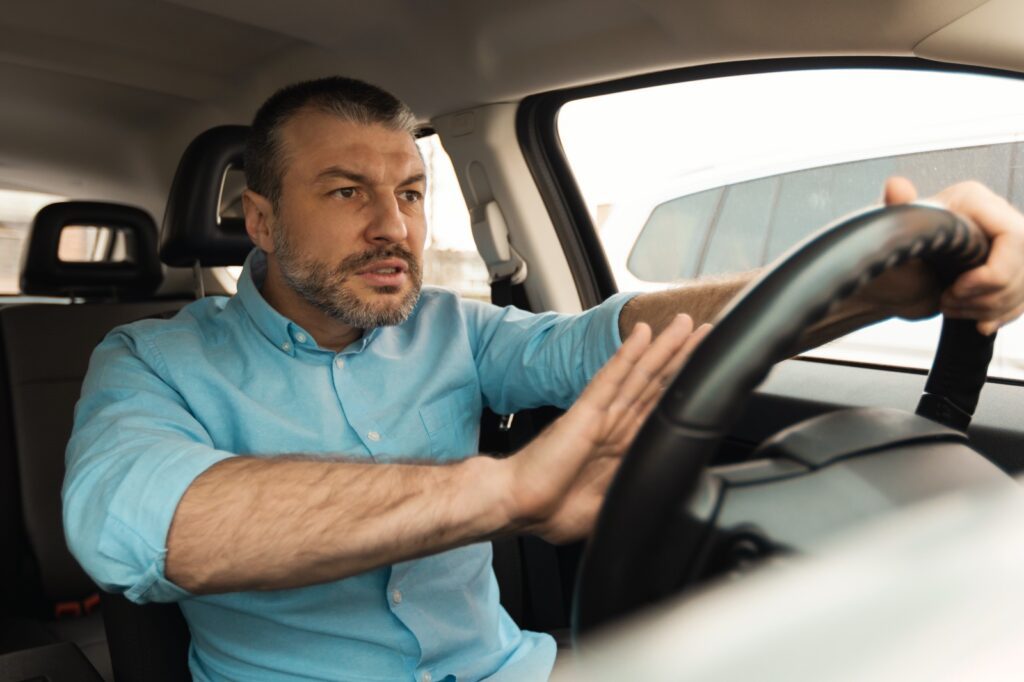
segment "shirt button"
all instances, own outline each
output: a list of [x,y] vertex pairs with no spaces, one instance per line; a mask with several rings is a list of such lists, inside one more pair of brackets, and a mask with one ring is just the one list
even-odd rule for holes
[[345,363],[344,359],[339,357],[335,359],[335,365],[340,369],[344,368]]
[[283,350],[287,352],[291,350],[292,346],[290,342],[286,341],[285,342],[281,344],[282,351]]
[[380,440],[381,436],[378,432],[374,431],[370,431],[367,435],[370,440],[375,442]]
[[397,605],[401,604],[402,600],[402,594],[400,590],[394,589],[391,595],[391,599],[393,604]]
[[305,343],[307,339],[306,335],[300,332],[296,334],[295,338],[297,342],[301,343]]
[[421,678],[422,682],[432,682],[432,676],[430,672],[428,671],[424,671],[421,676]]

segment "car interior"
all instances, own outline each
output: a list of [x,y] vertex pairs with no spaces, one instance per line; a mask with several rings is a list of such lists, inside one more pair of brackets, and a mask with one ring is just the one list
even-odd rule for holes
[[[686,108],[663,112],[674,127],[647,142],[652,157],[674,155],[658,188],[616,148],[616,131],[603,122],[577,146],[566,126],[575,101],[611,109],[611,96],[681,85],[708,85],[786,74],[893,73],[965,76],[1024,90],[1024,5],[1014,0],[869,0],[841,2],[726,0],[531,0],[519,3],[395,0],[373,3],[246,3],[233,0],[15,0],[0,19],[0,283],[11,280],[0,305],[0,680],[186,680],[188,628],[175,604],[134,605],[119,595],[101,594],[66,548],[59,495],[73,414],[92,349],[114,326],[169,315],[201,296],[233,294],[237,271],[251,248],[239,209],[243,149],[248,125],[261,101],[285,84],[338,73],[389,89],[409,104],[420,121],[419,139],[451,159],[427,164],[438,191],[431,227],[438,285],[533,311],[581,312],[633,284],[652,291],[713,271],[679,263],[712,263],[721,223],[780,215],[818,199],[805,188],[847,171],[865,188],[895,169],[911,174],[933,162],[948,165],[920,179],[921,187],[980,175],[1019,209],[1024,207],[1024,121],[1004,112],[997,130],[934,128],[931,138],[745,166],[734,174],[678,153],[668,137],[738,138],[775,104],[751,97],[724,101],[740,122],[713,132],[689,121]],[[870,356],[796,355],[795,339],[805,327],[873,276],[913,258],[922,258],[947,280],[985,255],[985,239],[950,214],[926,207],[840,216],[875,199],[844,190],[843,202],[807,208],[820,232],[775,229],[779,247],[757,246],[763,260],[720,259],[723,271],[769,264],[769,273],[734,306],[683,373],[631,449],[592,541],[555,547],[531,536],[495,541],[495,563],[504,607],[522,628],[551,632],[561,646],[586,652],[589,632],[665,599],[755,569],[776,555],[814,554],[825,540],[939,496],[974,487],[1014,490],[1024,465],[1024,359],[1015,348],[1020,322],[985,341],[963,326],[935,322],[916,364],[872,348]],[[552,407],[511,415],[483,414],[480,451],[500,457],[515,451],[560,413]],[[823,121],[863,104],[804,88],[794,106]],[[590,181],[603,166],[643,179]],[[649,110],[623,114],[623,127],[641,129]],[[866,106],[884,114],[892,102],[880,91]],[[727,245],[736,254],[752,237],[740,234]],[[446,236],[451,215],[465,235]],[[936,90],[954,100],[971,92]],[[780,177],[770,192],[757,182]],[[629,196],[603,198],[614,187]]]

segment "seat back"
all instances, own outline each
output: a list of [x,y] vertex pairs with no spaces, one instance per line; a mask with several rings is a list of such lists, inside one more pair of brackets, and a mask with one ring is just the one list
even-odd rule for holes
[[25,536],[38,567],[42,597],[50,604],[81,600],[97,589],[70,554],[64,538],[60,494],[64,473],[64,453],[71,431],[74,409],[92,350],[113,327],[166,311],[182,304],[166,302],[105,303],[68,305],[52,304],[16,305],[0,309],[0,355],[7,373],[8,404]]
[[[242,219],[220,218],[219,213],[225,173],[231,168],[241,169],[247,126],[218,126],[199,135],[187,148],[176,170],[161,230],[160,257],[165,264],[175,266],[212,266],[241,265],[252,246],[247,237]],[[190,634],[177,604],[133,604],[120,595],[103,595],[103,613],[115,677],[120,682],[184,682],[191,679],[187,664]]]
[[192,679],[187,663],[191,633],[177,604],[154,603],[142,605],[133,604],[120,594],[105,594],[101,595],[102,611],[114,677],[119,682],[186,682]]
[[[152,297],[163,276],[156,250],[156,227],[151,217],[139,208],[93,202],[66,202],[46,207],[35,217],[20,274],[25,295],[74,298],[75,302],[27,303],[0,307],[0,471],[7,500],[0,512],[0,537],[11,540],[0,557],[3,579],[0,612],[5,619],[30,618],[56,640],[66,639],[75,642],[101,671],[106,668],[106,650],[99,616],[74,621],[56,620],[59,615],[81,615],[96,603],[96,587],[79,566],[65,544],[60,496],[65,466],[64,452],[71,432],[74,409],[93,349],[114,326],[182,307],[185,301],[157,301]],[[59,258],[61,234],[70,225],[102,226],[119,234],[121,250],[117,261],[67,262]]]

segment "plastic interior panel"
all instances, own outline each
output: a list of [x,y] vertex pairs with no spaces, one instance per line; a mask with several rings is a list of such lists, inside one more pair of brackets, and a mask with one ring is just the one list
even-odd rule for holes
[[963,445],[949,443],[908,446],[845,460],[803,476],[757,485],[748,485],[727,489],[717,522],[719,529],[752,524],[758,527],[774,542],[802,551],[808,551],[846,529],[883,514],[891,513],[936,496],[986,486],[996,491],[1000,489],[1019,492],[1019,486],[996,466]]

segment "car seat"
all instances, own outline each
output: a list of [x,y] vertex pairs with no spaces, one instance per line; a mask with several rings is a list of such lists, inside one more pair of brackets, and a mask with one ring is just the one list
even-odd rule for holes
[[[163,311],[178,309],[182,303],[154,298],[163,275],[157,255],[155,222],[144,210],[117,204],[75,201],[48,205],[38,213],[31,228],[20,274],[23,294],[65,299],[60,301],[17,304],[0,308],[0,435],[4,451],[0,461],[0,537],[5,549],[0,565],[0,593],[4,625],[0,630],[0,653],[63,640],[76,643],[86,654],[96,668],[109,677],[109,662],[101,619],[94,611],[98,603],[97,589],[70,554],[64,538],[60,494],[64,471],[64,450],[70,435],[74,409],[93,348],[112,327]],[[67,226],[88,226],[109,231],[111,245],[120,244],[119,260],[68,262],[60,258],[61,237]]]

